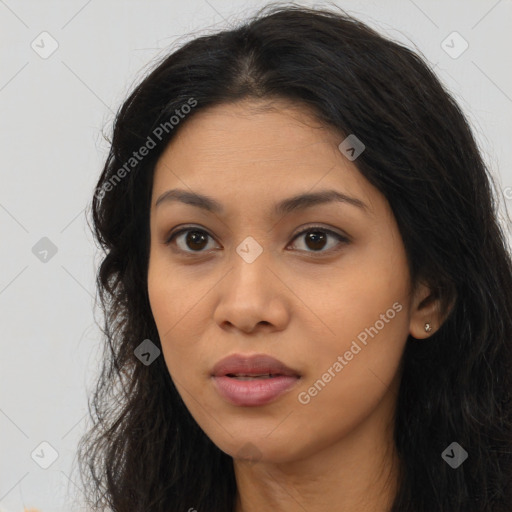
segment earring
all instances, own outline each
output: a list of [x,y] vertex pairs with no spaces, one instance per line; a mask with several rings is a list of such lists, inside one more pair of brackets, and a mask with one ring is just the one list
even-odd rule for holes
[[432,331],[432,327],[431,327],[430,323],[425,323],[424,330],[425,328],[425,332],[430,332]]

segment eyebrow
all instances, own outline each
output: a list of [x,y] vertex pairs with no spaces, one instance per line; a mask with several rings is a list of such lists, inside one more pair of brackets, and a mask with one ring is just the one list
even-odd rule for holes
[[[369,214],[369,209],[367,205],[359,199],[347,195],[338,191],[327,189],[312,193],[304,193],[285,199],[274,205],[273,211],[274,215],[278,216],[288,214],[292,212],[309,208],[316,205],[334,202],[339,202],[354,206]],[[220,214],[224,213],[224,206],[216,200],[208,196],[194,192],[181,189],[171,189],[160,195],[154,204],[155,208],[166,202],[180,202],[203,209],[216,214]]]

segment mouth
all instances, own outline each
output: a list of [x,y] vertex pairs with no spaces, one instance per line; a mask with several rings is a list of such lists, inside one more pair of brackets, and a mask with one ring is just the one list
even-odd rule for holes
[[211,373],[213,377],[226,376],[237,378],[270,378],[282,376],[292,376],[301,377],[297,371],[290,368],[279,360],[266,354],[242,355],[244,354],[233,354],[217,362],[213,368]]
[[220,396],[233,405],[240,406],[262,406],[275,401],[297,384],[302,377],[297,371],[290,368],[280,361],[270,356],[263,354],[251,355],[253,356],[232,355],[219,361],[214,367],[211,374],[216,389]]
[[280,374],[264,374],[260,375],[244,374],[228,374],[225,376],[232,378],[243,381],[245,380],[249,380],[266,379],[280,377],[284,375]]

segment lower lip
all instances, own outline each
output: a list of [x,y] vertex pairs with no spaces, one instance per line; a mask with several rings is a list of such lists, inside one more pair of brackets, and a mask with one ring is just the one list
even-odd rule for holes
[[226,376],[214,376],[213,379],[219,392],[226,400],[235,405],[240,406],[259,406],[267,404],[273,401],[278,397],[293,387],[298,381],[300,377],[290,376],[282,376],[249,380],[240,380]]

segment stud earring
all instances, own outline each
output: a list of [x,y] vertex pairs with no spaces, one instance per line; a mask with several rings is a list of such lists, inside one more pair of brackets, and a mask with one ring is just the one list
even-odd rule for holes
[[430,332],[432,331],[432,327],[431,327],[430,323],[425,323],[424,330],[425,328],[425,332]]

